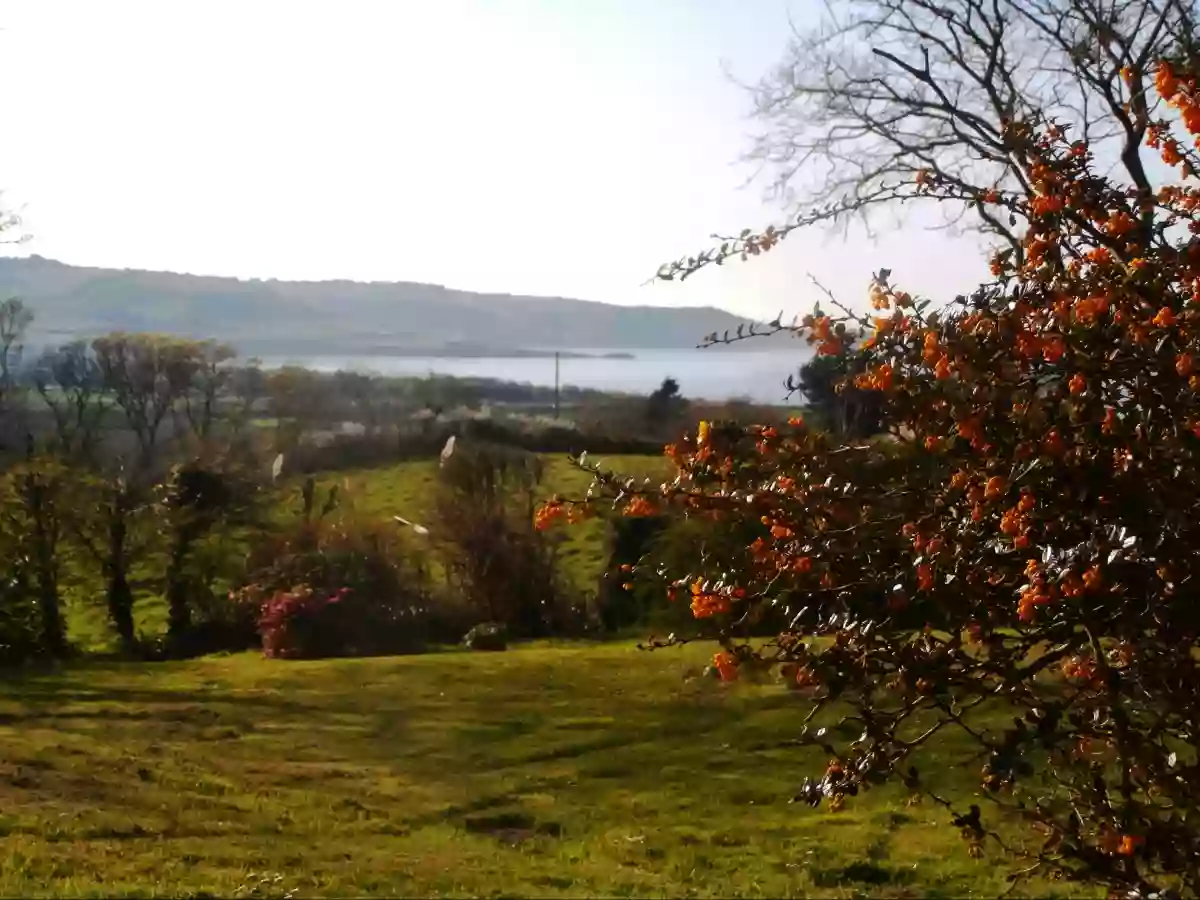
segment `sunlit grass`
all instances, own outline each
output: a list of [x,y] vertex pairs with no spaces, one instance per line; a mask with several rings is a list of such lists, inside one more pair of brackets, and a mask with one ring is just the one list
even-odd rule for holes
[[[822,768],[821,755],[788,747],[803,702],[774,684],[726,686],[694,675],[714,648],[696,646],[652,653],[613,645],[535,646],[497,654],[445,653],[403,658],[304,663],[268,661],[251,654],[166,664],[98,664],[37,677],[9,678],[0,688],[0,831],[7,851],[0,859],[0,894],[8,896],[233,896],[259,886],[259,896],[578,896],[996,897],[1006,886],[996,859],[972,860],[942,809],[907,806],[901,788],[887,787],[856,798],[839,814],[788,803],[803,776]],[[970,791],[970,773],[938,764],[943,744],[926,765],[950,789]]]

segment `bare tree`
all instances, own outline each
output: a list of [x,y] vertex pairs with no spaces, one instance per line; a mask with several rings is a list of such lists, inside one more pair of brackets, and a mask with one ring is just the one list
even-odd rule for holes
[[43,352],[35,364],[33,375],[34,385],[53,418],[58,449],[66,456],[82,458],[85,462],[93,462],[99,435],[99,426],[104,414],[101,374],[97,361],[85,341],[76,341]]
[[227,416],[231,432],[235,435],[241,434],[252,421],[267,393],[267,378],[261,367],[261,361],[257,359],[250,359],[243,365],[233,367],[229,372],[226,385],[229,406]]
[[195,417],[195,422],[206,427],[212,422],[205,419],[205,404],[202,398],[196,406],[188,405],[200,375],[211,365],[213,372],[220,363],[212,361],[220,355],[206,342],[191,341],[161,335],[115,333],[94,340],[92,346],[105,390],[123,413],[127,424],[136,439],[140,454],[138,469],[151,467],[157,458],[163,423],[168,416],[177,414],[179,405],[186,405],[186,415]]
[[957,188],[966,202],[943,224],[997,235],[1016,247],[1022,223],[1007,207],[976,202],[992,188],[1029,194],[1033,189],[1019,167],[1021,126],[1055,122],[1114,162],[1118,180],[1147,195],[1153,180],[1141,153],[1151,115],[1147,75],[1159,58],[1172,56],[1196,40],[1194,0],[828,0],[824,19],[806,30],[795,30],[783,60],[750,89],[759,128],[747,157],[769,178],[773,193],[796,210],[796,221],[772,232],[766,247],[729,237],[721,256],[764,250],[793,228],[816,223],[847,224],[856,217],[870,230],[876,213],[920,197],[920,180],[928,175]]
[[192,389],[183,391],[183,406],[186,419],[195,435],[203,440],[212,436],[213,428],[219,417],[218,405],[229,385],[233,369],[227,364],[236,358],[237,352],[232,346],[214,341],[208,340],[185,346],[180,361],[191,370],[184,374]]
[[[23,354],[25,336],[34,316],[19,298],[11,298],[0,302],[0,419],[6,427],[5,432],[11,432],[18,399],[19,387],[17,376]],[[14,436],[10,434],[0,434],[0,441],[11,442]]]
[[24,339],[29,326],[33,320],[33,314],[20,298],[10,298],[0,303],[0,381],[6,389],[11,385],[15,371],[19,366],[24,347]]

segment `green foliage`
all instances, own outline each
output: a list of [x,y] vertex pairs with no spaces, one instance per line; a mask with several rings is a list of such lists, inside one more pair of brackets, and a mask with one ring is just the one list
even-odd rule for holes
[[[60,554],[64,528],[63,523],[69,501],[66,494],[68,472],[53,459],[32,458],[26,462],[11,467],[0,476],[0,512],[14,562],[7,592],[16,611],[31,603],[36,610],[39,626],[38,644],[43,652],[56,657],[66,656],[68,646],[60,588],[62,561]],[[14,621],[26,621],[23,612],[17,612]]]
[[667,523],[659,517],[618,518],[611,519],[609,526],[612,530],[609,559],[606,569],[598,583],[597,604],[600,621],[606,631],[616,632],[632,626],[646,624],[653,612],[664,605],[665,595],[659,585],[643,586],[635,582],[632,568],[645,558]]
[[538,456],[500,446],[460,441],[452,456],[443,461],[434,493],[433,536],[452,589],[459,592],[482,620],[504,624],[515,637],[535,637],[562,633],[580,613],[570,597],[551,543],[534,528],[534,516],[545,468]]
[[3,512],[0,516],[0,558],[7,560],[7,565],[0,575],[0,666],[18,663],[38,655],[42,650],[41,633],[36,596],[32,588],[31,562],[26,551],[26,537],[21,521],[11,514],[12,496],[6,492],[0,495]]
[[166,561],[164,593],[168,608],[168,648],[172,653],[185,654],[208,651],[204,641],[197,646],[192,630],[196,599],[212,589],[197,578],[194,553],[202,541],[220,527],[227,529],[240,524],[262,525],[258,515],[266,509],[262,480],[252,468],[229,458],[195,458],[172,468],[169,478],[161,484],[158,506],[162,519]]
[[681,395],[678,381],[668,376],[657,389],[651,393],[646,402],[646,420],[653,433],[672,430],[686,412],[689,403]]
[[884,400],[878,392],[860,389],[847,381],[861,372],[864,364],[856,354],[843,353],[836,355],[817,355],[800,367],[797,386],[815,419],[814,424],[848,438],[865,438],[883,431]]
[[455,643],[467,626],[467,616],[459,604],[436,596],[427,563],[428,548],[410,541],[393,523],[373,521],[333,507],[324,515],[311,515],[311,500],[304,515],[258,538],[250,550],[244,587],[230,598],[229,614],[243,637],[261,628],[264,608],[289,593],[307,592],[322,600],[343,593],[336,606],[314,602],[294,602],[290,618],[306,620],[297,627],[306,629],[306,643],[292,654],[304,656],[367,655],[416,651],[435,643]]

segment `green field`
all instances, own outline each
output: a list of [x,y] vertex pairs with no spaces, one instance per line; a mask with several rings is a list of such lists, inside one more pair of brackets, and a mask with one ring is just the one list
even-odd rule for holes
[[779,747],[797,721],[797,700],[776,685],[722,684],[689,676],[713,650],[710,646],[646,653],[625,645],[526,647],[499,654],[444,653],[402,658],[302,663],[268,661],[251,654],[160,664],[92,664],[45,676],[10,678],[0,687],[0,727],[5,752],[0,767],[0,895],[248,896],[355,896],[654,896],[995,897],[1006,887],[995,859],[972,860],[942,809],[906,805],[899,789],[883,788],[833,814],[787,803],[801,778],[822,762],[810,752]]
[[[336,483],[354,513],[388,519],[397,514],[416,522],[423,522],[431,509],[433,491],[438,469],[436,460],[420,460],[392,466],[329,474],[317,478],[318,489],[323,492]],[[562,541],[561,556],[571,582],[580,592],[593,593],[607,561],[605,525],[593,520],[555,530],[555,534]],[[566,455],[543,455],[547,467],[540,494],[546,499],[555,494],[580,498],[584,496],[591,481],[590,475],[571,464]],[[661,456],[623,455],[597,459],[606,469],[628,475],[666,477],[670,462]],[[287,502],[294,508],[299,504],[298,484]]]

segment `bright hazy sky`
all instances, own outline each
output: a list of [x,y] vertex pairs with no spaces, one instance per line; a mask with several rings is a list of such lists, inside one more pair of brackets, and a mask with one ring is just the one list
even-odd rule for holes
[[906,287],[943,299],[971,287],[983,272],[978,245],[911,227],[873,244],[861,237],[793,236],[770,256],[697,276],[683,285],[641,285],[662,261],[706,247],[709,234],[779,221],[785,211],[765,201],[761,185],[742,186],[752,171],[735,163],[749,141],[748,98],[722,71],[722,60],[743,80],[753,80],[778,59],[787,37],[788,13],[801,24],[816,15],[816,0],[392,0],[189,2],[182,0],[0,0],[0,52],[7,74],[0,179],[7,203],[20,209],[33,239],[23,250],[72,263],[267,278],[425,281],[473,290],[565,296],[621,303],[717,305],[751,316],[807,310],[816,298],[806,276],[811,271],[848,302],[861,302],[871,270],[887,264]]

